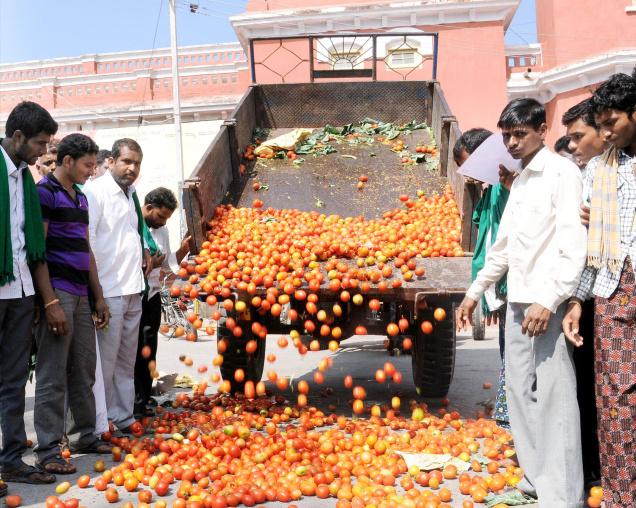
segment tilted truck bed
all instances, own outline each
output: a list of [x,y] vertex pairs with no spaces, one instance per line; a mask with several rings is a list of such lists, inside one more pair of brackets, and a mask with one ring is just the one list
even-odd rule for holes
[[[474,243],[474,229],[471,224],[474,197],[465,192],[462,178],[456,172],[450,148],[459,134],[455,119],[451,116],[438,84],[434,82],[347,82],[251,86],[230,119],[226,121],[184,187],[184,204],[188,226],[198,250],[206,237],[206,224],[220,203],[249,207],[257,196],[266,207],[296,209],[343,216],[363,216],[368,219],[381,217],[382,213],[400,206],[398,195],[405,194],[414,197],[418,188],[428,193],[440,192],[448,182],[453,189],[462,215],[462,247],[468,251]],[[322,156],[300,155],[306,160],[296,167],[290,160],[258,159],[243,178],[239,171],[241,155],[252,139],[254,128],[271,129],[269,138],[298,127],[321,128],[327,124],[338,126],[359,122],[365,118],[401,124],[415,120],[431,126],[439,149],[440,166],[432,172],[425,163],[403,167],[397,154],[384,144],[358,145],[336,144],[337,152]],[[470,283],[470,257],[417,259],[417,264],[426,270],[425,277],[404,283],[402,288],[385,291],[393,296],[412,301],[418,292],[463,293]],[[415,130],[401,137],[413,153],[417,143],[428,144],[427,130]],[[362,192],[355,189],[360,174],[370,177]],[[256,192],[251,188],[254,181],[268,185],[269,189]]]

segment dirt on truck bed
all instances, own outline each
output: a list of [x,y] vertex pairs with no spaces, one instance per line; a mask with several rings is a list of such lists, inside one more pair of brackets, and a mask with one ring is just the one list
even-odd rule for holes
[[[358,143],[350,144],[346,142],[332,144],[338,151],[324,155],[298,155],[305,160],[300,164],[293,164],[290,159],[257,159],[237,205],[241,207],[251,207],[254,199],[261,199],[265,206],[279,209],[288,208],[354,217],[362,215],[367,219],[380,218],[384,212],[400,207],[399,195],[406,194],[413,198],[419,188],[429,195],[435,192],[441,193],[447,184],[447,180],[436,172],[437,160],[428,155],[426,162],[412,165],[402,163],[399,154],[391,150],[391,141],[387,143],[375,141],[371,144]],[[413,153],[417,145],[429,145],[433,142],[426,129],[418,129],[398,136]],[[269,134],[270,139],[293,130],[288,128],[272,130]],[[361,191],[356,188],[360,175],[368,175],[368,180]],[[252,186],[257,182],[269,188],[255,191]]]

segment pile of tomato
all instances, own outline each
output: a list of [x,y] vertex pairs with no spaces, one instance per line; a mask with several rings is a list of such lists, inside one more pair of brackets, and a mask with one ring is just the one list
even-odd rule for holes
[[[167,508],[166,496],[177,496],[171,506],[178,508],[221,508],[240,505],[253,506],[272,501],[293,503],[303,498],[331,498],[337,508],[387,507],[446,507],[482,503],[489,492],[499,493],[518,482],[523,472],[513,465],[505,467],[500,463],[513,455],[510,435],[489,419],[463,420],[458,413],[441,409],[436,416],[428,412],[426,405],[411,400],[406,417],[391,409],[367,419],[353,419],[326,413],[314,407],[299,408],[267,395],[250,400],[240,396],[207,397],[199,387],[191,394],[181,394],[175,402],[181,411],[158,408],[157,415],[142,422],[155,432],[154,437],[136,438],[108,437],[113,445],[113,466],[107,469],[103,460],[95,462],[95,476],[83,475],[77,481],[77,489],[95,488],[109,504],[126,500],[122,506],[133,507],[130,492],[138,498],[137,507]],[[468,471],[460,472],[452,464],[436,470],[424,471],[411,467],[396,452],[448,454],[466,463]],[[46,502],[46,507],[79,506],[77,498],[61,499],[72,487],[65,481]],[[451,482],[459,482],[460,497],[453,495],[448,487]],[[244,407],[250,404],[257,410],[247,412]],[[81,492],[73,487],[72,495]]]

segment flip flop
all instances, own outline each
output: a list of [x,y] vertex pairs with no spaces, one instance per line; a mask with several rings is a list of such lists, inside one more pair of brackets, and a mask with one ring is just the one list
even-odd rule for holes
[[43,467],[46,472],[53,474],[61,474],[59,475],[74,474],[76,471],[76,467],[61,456],[62,455],[57,454],[46,459],[44,461],[40,461],[40,465]]
[[17,467],[11,468],[4,467],[1,472],[3,481],[6,482],[13,482],[31,484],[49,484],[54,483],[56,479],[55,475],[49,473],[40,466],[30,466],[24,463]]

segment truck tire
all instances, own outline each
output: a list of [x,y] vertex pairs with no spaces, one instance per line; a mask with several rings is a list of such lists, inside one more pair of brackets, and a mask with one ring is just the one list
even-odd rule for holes
[[412,359],[413,380],[419,395],[428,398],[437,398],[446,396],[450,387],[454,371],[456,338],[454,319],[454,306],[449,304],[444,306],[448,317],[440,322],[434,321],[430,312],[425,312],[421,319],[431,321],[434,327],[432,333],[427,335],[422,332],[420,327],[421,321],[418,321],[416,340],[413,346]]
[[[231,385],[231,393],[243,392],[245,381],[252,381],[256,383],[260,381],[263,373],[266,345],[266,341],[252,334],[251,327],[251,322],[247,321],[238,322],[244,332],[241,337],[234,337],[232,333],[226,326],[224,317],[219,321],[218,330],[218,340],[225,338],[228,342],[228,346],[226,350],[223,354],[223,362],[220,367],[221,375],[224,380],[230,381]],[[257,341],[257,349],[254,353],[249,354],[245,351],[245,347],[248,341],[253,339]],[[243,369],[246,378],[241,382],[237,382],[234,378],[235,369]]]
[[473,316],[473,323],[472,330],[473,340],[479,341],[484,340],[485,336],[485,328],[484,317],[481,302],[479,302],[476,307]]

